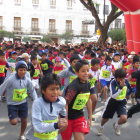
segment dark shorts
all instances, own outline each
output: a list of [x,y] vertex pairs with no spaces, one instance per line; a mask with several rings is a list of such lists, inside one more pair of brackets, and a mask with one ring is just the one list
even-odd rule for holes
[[4,82],[5,78],[6,77],[0,77],[0,85]]
[[28,116],[28,106],[27,102],[19,105],[8,105],[8,115],[10,120],[12,120],[18,117],[23,118],[27,118]]
[[113,117],[115,113],[116,112],[119,118],[121,115],[126,115],[127,114],[126,110],[126,106],[127,102],[126,99],[122,100],[123,101],[118,101],[112,98],[110,98],[107,102],[103,111],[102,118],[106,119],[110,118],[114,118]]
[[92,94],[93,94],[97,93],[95,91],[95,87],[92,87],[90,90],[91,95]]

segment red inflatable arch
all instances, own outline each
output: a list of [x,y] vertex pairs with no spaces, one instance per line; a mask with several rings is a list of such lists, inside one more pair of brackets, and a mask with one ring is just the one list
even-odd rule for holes
[[125,23],[126,33],[127,43],[127,47],[129,54],[131,51],[135,51],[136,53],[140,52],[140,0],[110,0],[111,2],[123,11],[124,11]]

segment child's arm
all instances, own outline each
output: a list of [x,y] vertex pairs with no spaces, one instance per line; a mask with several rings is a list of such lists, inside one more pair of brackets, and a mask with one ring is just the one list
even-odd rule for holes
[[58,75],[60,78],[61,79],[67,77],[68,69],[64,69],[66,70],[61,71]]
[[10,81],[10,78],[8,78],[8,79],[4,81],[4,83],[0,85],[0,96],[3,94],[9,85]]
[[31,95],[33,99],[33,100],[37,99],[37,95],[34,87],[30,79],[28,79],[28,88],[26,89],[29,89],[29,93],[31,93]]
[[58,123],[47,123],[43,122],[42,117],[42,110],[41,112],[42,104],[40,102],[36,102],[39,100],[35,100],[32,107],[32,123],[35,131],[39,133],[47,133],[49,132],[56,131],[57,128],[58,130],[58,125],[59,127]]
[[87,106],[88,116],[88,123],[89,127],[90,127],[92,119],[92,107],[91,100],[90,97],[86,105]]

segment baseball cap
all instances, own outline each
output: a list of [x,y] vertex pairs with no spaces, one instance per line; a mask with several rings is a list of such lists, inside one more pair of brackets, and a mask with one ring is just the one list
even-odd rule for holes
[[11,56],[13,54],[17,54],[16,50],[15,52],[14,50],[12,53],[11,51]]
[[56,57],[55,60],[55,62],[61,62],[63,60],[59,57]]
[[113,57],[117,55],[121,56],[120,55],[117,51],[116,53],[114,53]]
[[132,52],[129,54],[134,55],[136,54],[135,51],[130,51]]

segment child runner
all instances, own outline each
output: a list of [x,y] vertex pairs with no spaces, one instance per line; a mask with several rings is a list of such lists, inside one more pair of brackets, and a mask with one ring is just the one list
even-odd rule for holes
[[46,58],[47,56],[47,55],[44,51],[42,54],[42,62],[40,63],[43,74],[44,75],[50,73],[52,73],[53,67],[54,63],[53,65],[53,62]]
[[39,64],[38,63],[37,58],[34,54],[32,57],[31,55],[31,61],[33,65],[35,70],[32,81],[33,84],[35,89],[38,90],[39,88],[39,75],[42,76],[43,76],[43,74]]
[[22,61],[19,61],[16,65],[16,73],[11,75],[8,79],[4,81],[4,82],[0,87],[0,95],[2,95],[4,91],[6,92],[7,100],[8,110],[8,114],[11,125],[16,125],[18,122],[18,115],[21,119],[21,126],[20,139],[23,140],[25,139],[24,134],[25,130],[27,126],[28,107],[27,102],[27,96],[28,98],[27,89],[32,93],[33,100],[37,98],[36,92],[34,88],[30,79],[25,76],[27,70],[27,66],[26,62]]
[[113,73],[115,69],[113,65],[111,64],[112,60],[110,56],[107,56],[105,62],[102,67],[101,69],[100,76],[99,75],[100,82],[103,88],[104,100],[105,103],[107,99],[107,93],[109,84],[110,84],[112,73]]
[[[85,134],[87,134],[89,133],[89,129],[92,119],[92,107],[90,97],[90,83],[88,82],[89,70],[89,63],[85,60],[79,60],[75,65],[75,70],[78,77],[74,80],[72,82],[67,88],[66,91],[66,97],[65,95],[66,103],[66,109],[68,113],[68,125],[67,129],[63,132],[62,133],[62,139],[65,140],[70,140],[72,136],[73,133],[74,135],[74,139],[77,140],[84,140]],[[83,109],[86,105],[87,106],[88,116],[88,121],[84,118],[84,114]]]
[[[91,92],[90,90],[91,95],[92,105],[92,114],[94,112],[97,102],[97,96],[95,90],[95,84],[97,81],[97,88],[98,88],[100,83],[99,82],[100,68],[99,70],[100,66],[100,62],[99,59],[95,58],[97,59],[92,59],[91,62],[92,67],[91,67],[89,71],[91,75],[89,76],[91,76],[89,80],[88,80],[91,86]],[[92,117],[93,122],[95,119],[93,114]]]
[[71,83],[75,78],[76,80],[77,76],[75,73],[75,65],[78,60],[80,60],[79,56],[75,54],[73,54],[72,56],[71,54],[70,60],[71,66],[68,68],[59,73],[58,75],[61,79],[64,78],[65,78],[64,85],[64,91],[70,82]]
[[[131,77],[131,73],[139,70],[140,69],[139,65],[140,67],[140,60],[138,56],[134,56],[133,58],[133,62],[132,66],[129,70],[128,77],[130,78],[128,78],[130,85],[133,89],[134,93],[131,94],[132,102],[132,104],[135,104],[135,100],[136,86],[136,79]],[[128,94],[127,99],[129,99],[129,95]]]
[[46,74],[48,75],[44,75],[41,80],[41,87],[42,97],[41,97],[34,101],[32,108],[32,125],[28,132],[27,131],[26,138],[29,140],[42,140],[40,139],[47,140],[57,140],[58,130],[60,131],[58,132],[64,131],[67,126],[67,121],[65,118],[66,114],[66,110],[65,108],[66,102],[64,98],[60,96],[59,97],[60,91],[61,83],[59,78],[58,78],[56,74]]
[[[5,76],[5,70],[9,70],[7,69],[11,70],[9,69],[10,67],[5,58],[5,53],[1,51],[0,52],[0,85],[4,82],[6,74]],[[6,100],[4,93],[3,93],[1,97],[2,102],[3,101],[7,101]]]
[[113,118],[115,111],[118,115],[119,119],[115,124],[114,122],[113,126],[115,130],[116,135],[120,136],[120,129],[119,129],[122,124],[126,123],[127,120],[126,105],[127,104],[126,95],[128,91],[131,92],[132,90],[132,89],[129,84],[127,80],[125,80],[126,75],[126,71],[123,69],[121,68],[116,70],[114,75],[115,79],[111,82],[110,87],[111,94],[107,101],[103,111],[102,116],[101,124],[98,131],[98,136],[102,135],[102,132],[105,124],[108,120]]
[[122,63],[120,59],[120,55],[117,51],[115,54],[114,52],[112,64],[115,68],[115,70],[122,67]]

